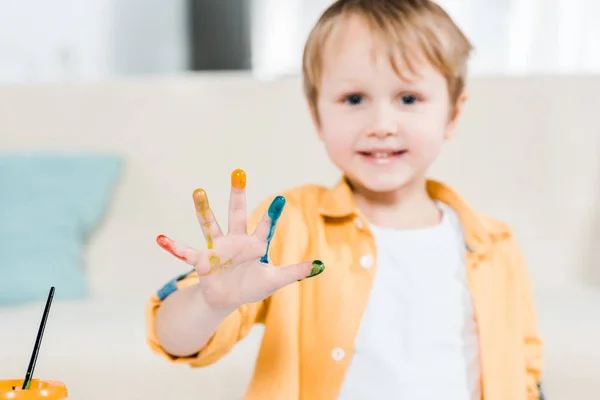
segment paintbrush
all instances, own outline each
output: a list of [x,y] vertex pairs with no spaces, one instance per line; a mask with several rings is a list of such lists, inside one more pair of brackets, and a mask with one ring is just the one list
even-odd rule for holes
[[45,308],[40,325],[38,331],[37,336],[31,357],[24,381],[23,383],[22,390],[30,389],[29,388],[35,367],[43,336],[53,297],[54,297],[55,287],[51,287],[47,300]]

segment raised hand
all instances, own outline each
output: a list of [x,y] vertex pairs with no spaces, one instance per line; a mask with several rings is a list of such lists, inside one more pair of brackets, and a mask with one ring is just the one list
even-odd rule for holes
[[322,262],[318,260],[282,267],[273,266],[268,257],[268,249],[274,234],[277,222],[283,211],[286,200],[280,196],[276,197],[252,234],[247,233],[246,194],[246,173],[238,168],[231,174],[231,190],[229,206],[229,233],[224,235],[211,210],[206,192],[202,189],[194,190],[193,197],[197,216],[207,243],[207,250],[197,250],[178,243],[162,235],[157,238],[158,245],[175,256],[193,266],[199,275],[199,286],[208,305],[214,308],[236,308],[244,304],[256,302],[264,299],[280,289],[299,280],[320,274],[325,268]]

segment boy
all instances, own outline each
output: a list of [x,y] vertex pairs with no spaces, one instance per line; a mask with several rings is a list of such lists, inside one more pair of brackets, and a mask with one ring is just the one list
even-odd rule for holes
[[[193,272],[174,279],[151,298],[148,309],[150,347],[170,360],[200,367],[214,363],[248,333],[254,323],[265,323],[265,332],[252,381],[244,399],[443,399],[530,400],[541,398],[539,388],[542,348],[524,260],[508,227],[471,209],[456,193],[441,183],[425,179],[427,170],[436,158],[445,140],[451,137],[467,97],[464,88],[467,60],[472,46],[442,8],[428,0],[338,0],[323,14],[307,40],[303,63],[305,91],[316,129],[329,155],[343,173],[343,178],[333,190],[313,185],[297,188],[261,205],[247,221],[245,200],[246,174],[240,170],[233,171],[228,234],[224,235],[214,218],[204,191],[199,189],[192,196],[209,249],[198,252],[162,236],[158,240],[161,246],[194,267]],[[288,206],[279,220],[285,197]]]

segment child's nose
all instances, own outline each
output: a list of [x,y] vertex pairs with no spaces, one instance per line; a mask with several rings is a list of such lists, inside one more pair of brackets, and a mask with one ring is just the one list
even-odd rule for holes
[[398,123],[395,117],[395,114],[392,106],[384,104],[374,107],[373,107],[369,125],[367,129],[367,135],[371,136],[382,137],[397,135],[398,131]]

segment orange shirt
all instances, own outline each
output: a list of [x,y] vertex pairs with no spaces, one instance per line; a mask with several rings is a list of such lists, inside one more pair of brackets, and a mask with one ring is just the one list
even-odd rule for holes
[[[255,323],[264,323],[265,331],[252,379],[244,400],[327,400],[336,398],[351,360],[354,343],[377,269],[377,255],[375,243],[365,218],[355,206],[349,186],[343,180],[332,189],[311,185],[294,189],[282,194],[287,202],[271,245],[270,255],[275,265],[287,265],[319,258],[327,268],[321,275],[286,287],[262,302],[244,305],[225,319],[203,349],[193,357],[179,358],[167,354],[157,340],[154,325],[155,312],[169,292],[194,284],[198,279],[195,272],[177,278],[150,298],[147,311],[148,325],[148,342],[152,350],[175,362],[182,362],[198,368],[212,364],[229,351],[240,340],[245,337]],[[458,214],[464,229],[467,273],[479,336],[483,400],[536,400],[540,397],[539,386],[542,363],[542,343],[538,333],[536,315],[526,266],[520,251],[508,227],[471,209],[457,193],[439,182],[427,181],[427,189],[431,197],[450,205]],[[270,198],[258,207],[249,220],[251,233],[270,203]],[[360,258],[368,255],[375,260],[371,268],[361,268]]]

